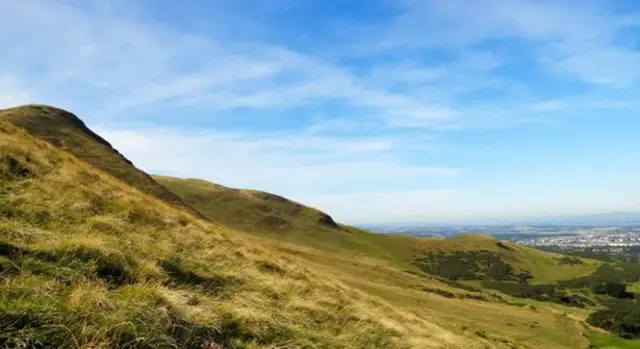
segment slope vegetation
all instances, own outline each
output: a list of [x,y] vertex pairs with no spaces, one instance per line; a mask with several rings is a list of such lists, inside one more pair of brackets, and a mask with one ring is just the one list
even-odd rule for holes
[[[520,301],[425,274],[417,261],[429,252],[484,248],[508,255],[493,239],[439,241],[405,237],[388,237],[333,224],[306,213],[295,218],[308,221],[310,231],[300,230],[285,209],[278,214],[294,222],[291,229],[277,234],[248,229],[252,236],[193,215],[189,205],[159,195],[165,188],[151,190],[137,181],[136,169],[128,161],[80,126],[70,126],[59,109],[32,106],[0,112],[0,139],[0,348],[353,348],[555,348],[560,349],[587,348],[586,311],[552,304]],[[525,267],[526,252],[510,251]],[[27,109],[38,125],[26,123],[22,109]],[[543,254],[546,262],[556,256]],[[284,241],[277,236],[295,237]],[[108,165],[100,162],[103,154]]]

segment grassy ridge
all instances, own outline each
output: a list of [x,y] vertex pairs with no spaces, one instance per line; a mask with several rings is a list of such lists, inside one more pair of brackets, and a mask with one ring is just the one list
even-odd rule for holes
[[[515,260],[525,257],[523,251],[509,250],[507,255],[494,239],[465,237],[447,241],[427,240],[410,237],[387,237],[344,226],[332,227],[299,214],[312,227],[322,226],[322,231],[293,229],[279,234],[253,232],[250,236],[198,218],[183,209],[96,166],[99,156],[90,153],[85,160],[64,146],[45,142],[7,122],[0,128],[0,336],[0,347],[115,348],[412,348],[587,348],[583,310],[530,302],[535,309],[483,291],[466,290],[421,273],[411,261],[422,253],[466,249],[494,249]],[[132,169],[123,157],[115,166]],[[552,264],[553,255],[544,254],[539,257]],[[69,137],[87,137],[85,142],[100,142],[84,134]],[[83,132],[76,127],[67,132]]]
[[328,214],[286,199],[277,195],[253,190],[243,190],[230,188],[197,179],[181,179],[163,176],[152,176],[155,180],[207,215],[227,225],[232,226],[244,231],[255,231],[262,234],[286,234],[293,231],[311,227],[315,230],[340,231],[340,228]]
[[219,348],[306,347],[337,348],[371,347],[390,348],[410,347],[403,335],[403,326],[389,327],[372,315],[388,313],[394,323],[401,324],[407,320],[406,315],[386,309],[387,305],[295,264],[280,255],[247,243],[238,235],[194,217],[123,183],[75,158],[4,124],[0,137],[1,170],[0,233],[0,344],[5,347],[114,348]]
[[397,256],[390,254],[372,238],[372,234],[356,228],[336,224],[330,216],[323,212],[276,195],[259,191],[230,188],[198,179],[183,179],[156,175],[152,177],[168,189],[180,196],[183,200],[214,220],[237,230],[259,236],[263,236],[331,251],[344,251],[391,260],[398,264],[406,264]]
[[[595,271],[599,263],[589,260],[573,265],[560,263],[560,256],[509,243],[500,243],[495,239],[485,236],[463,236],[453,239],[429,239],[406,236],[373,234],[356,228],[336,225],[330,216],[317,210],[272,194],[256,191],[229,188],[202,180],[194,179],[184,179],[162,176],[152,176],[161,184],[178,195],[185,201],[213,219],[241,231],[263,236],[274,237],[280,240],[337,251],[341,251],[386,260],[398,267],[416,271],[421,269],[415,261],[427,255],[437,253],[445,255],[462,252],[476,253],[482,251],[496,255],[515,270],[528,272],[532,275],[534,283],[544,283],[567,278],[583,276]],[[477,279],[485,276],[478,274]]]
[[127,159],[118,152],[104,139],[90,130],[77,116],[65,110],[43,105],[29,105],[26,106],[0,110],[0,122],[7,121],[33,135],[73,154],[80,159],[144,192],[159,198],[171,204],[176,205],[204,218],[199,212],[188,205],[178,196],[160,185],[144,172],[139,170]]

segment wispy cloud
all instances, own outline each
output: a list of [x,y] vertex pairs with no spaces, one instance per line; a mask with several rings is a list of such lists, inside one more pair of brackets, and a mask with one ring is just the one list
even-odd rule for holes
[[[639,23],[638,15],[621,15],[595,1],[576,6],[567,2],[486,0],[471,3],[466,1],[426,2],[404,1],[401,14],[366,33],[370,48],[389,49],[417,49],[443,46],[462,51],[455,54],[457,58],[440,62],[420,62],[406,58],[415,57],[405,51],[403,60],[373,63],[364,74],[355,72],[327,59],[319,59],[282,45],[266,44],[248,40],[238,41],[194,31],[179,31],[148,18],[141,20],[133,12],[123,16],[91,6],[74,6],[67,2],[1,2],[3,35],[0,39],[11,50],[1,59],[4,66],[39,82],[38,95],[45,99],[60,99],[59,85],[68,84],[75,93],[84,94],[93,105],[98,102],[115,111],[166,102],[182,107],[202,107],[212,110],[227,110],[239,108],[289,108],[331,100],[339,100],[364,110],[360,112],[388,121],[393,126],[434,126],[465,115],[468,111],[458,98],[475,90],[520,88],[521,83],[490,72],[501,67],[510,57],[471,47],[496,39],[519,38],[530,41],[538,63],[557,72],[566,73],[595,84],[629,84],[640,78],[637,49],[617,43],[617,32]],[[483,16],[471,15],[480,10]],[[36,76],[33,67],[41,69]],[[348,48],[337,47],[338,53]],[[72,27],[60,23],[74,23]]]
[[[640,23],[640,15],[604,0],[573,1],[482,0],[367,2],[371,6],[381,5],[380,14],[364,20],[365,14],[345,13],[339,22],[306,13],[316,23],[300,25],[304,9],[320,7],[320,2],[253,1],[221,2],[194,2],[166,11],[187,11],[167,16],[155,2],[44,0],[18,1],[0,0],[0,44],[7,49],[0,56],[0,107],[33,101],[54,104],[77,112],[145,170],[168,174],[205,177],[228,185],[266,189],[349,211],[345,202],[393,202],[416,215],[437,207],[439,198],[459,196],[456,179],[464,176],[477,160],[459,159],[447,149],[449,143],[463,143],[481,136],[481,132],[539,127],[558,127],[571,117],[622,111],[637,111],[637,91],[640,86],[639,54],[633,31]],[[383,218],[388,205],[369,203],[367,207]],[[483,161],[490,164],[500,159],[492,158]]]
[[207,178],[227,185],[262,189],[300,197],[303,193],[331,190],[375,183],[385,183],[429,176],[455,176],[460,170],[451,167],[415,165],[404,163],[389,155],[416,145],[391,138],[353,138],[349,139],[250,133],[212,132],[185,132],[178,130],[160,129],[123,130],[97,126],[96,130],[112,142],[115,147],[132,159],[135,164],[152,172],[187,177],[198,177]]
[[[373,115],[406,115],[409,120],[437,120],[454,114],[448,108],[422,101],[418,97],[389,91],[386,86],[359,77],[350,71],[330,62],[322,61],[285,47],[248,41],[236,42],[199,33],[178,32],[153,21],[136,22],[125,16],[121,18],[90,8],[76,7],[61,3],[33,1],[28,3],[5,2],[1,4],[3,25],[3,42],[16,49],[2,59],[8,68],[22,73],[35,86],[39,86],[38,95],[45,100],[71,99],[55,87],[66,85],[65,91],[84,96],[94,109],[97,103],[104,114],[114,115],[128,109],[165,103],[179,107],[201,107],[212,111],[242,108],[262,109],[267,108],[291,108],[329,100],[341,101],[357,107],[365,108]],[[15,41],[14,37],[27,38],[27,44]],[[33,67],[39,67],[43,71],[35,75]],[[72,27],[60,23],[74,23]]]
[[597,84],[625,84],[636,82],[640,77],[640,69],[636,63],[638,56],[637,43],[631,40],[626,44],[619,40],[626,29],[640,26],[640,12],[629,12],[615,7],[609,1],[585,1],[578,3],[574,1],[494,0],[467,1],[461,0],[432,2],[412,1],[402,1],[401,14],[377,27],[370,27],[381,39],[376,41],[377,45],[369,46],[373,51],[406,49],[413,50],[443,47],[454,49],[463,49],[496,40],[514,39],[525,40],[530,44],[527,48],[539,64],[559,73],[567,74],[587,82]]

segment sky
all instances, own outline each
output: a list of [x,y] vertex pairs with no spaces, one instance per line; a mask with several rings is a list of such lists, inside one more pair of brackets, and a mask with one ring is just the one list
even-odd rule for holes
[[266,190],[321,209],[343,223],[433,222],[632,211],[640,211],[640,3],[634,0],[349,0],[112,0],[108,1],[34,0],[0,0],[0,108],[29,103],[51,104],[72,111],[142,169],[150,173],[205,179],[228,186]]

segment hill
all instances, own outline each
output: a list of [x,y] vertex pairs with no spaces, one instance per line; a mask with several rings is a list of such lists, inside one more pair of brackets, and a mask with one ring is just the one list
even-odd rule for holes
[[[365,347],[394,348],[412,347],[402,333],[409,330],[411,316],[328,278],[318,271],[313,271],[230,230],[197,218],[94,167],[90,164],[5,122],[0,131],[0,300],[0,346],[10,348],[231,348],[304,347],[344,348]],[[428,338],[427,333],[420,329],[415,338]],[[384,320],[375,314],[389,313]]]
[[[512,269],[501,272],[510,272],[516,277],[517,273],[526,273],[536,282],[546,282],[571,277],[583,276],[594,271],[599,263],[588,260],[580,264],[562,264],[558,255],[548,253],[482,236],[464,236],[453,239],[430,239],[407,236],[375,234],[352,227],[337,225],[329,215],[312,208],[273,194],[253,190],[235,189],[197,179],[184,179],[162,176],[152,176],[155,180],[212,219],[241,231],[309,246],[320,247],[387,260],[397,266],[416,271],[420,270],[447,277],[464,278],[471,280],[486,279],[487,275],[479,270],[463,275],[454,274],[464,271],[468,272],[475,264],[503,262],[505,267]],[[462,258],[469,262],[458,266],[457,270],[445,270],[442,265],[453,265]]]
[[296,230],[328,230],[337,231],[341,229],[328,214],[286,199],[277,195],[259,191],[235,189],[197,179],[184,179],[162,176],[152,176],[157,182],[178,195],[185,201],[208,216],[220,222],[243,231],[254,230],[262,234],[286,234]]
[[[285,209],[267,211],[293,222],[290,229],[275,234],[260,226],[256,229],[223,226],[194,215],[190,204],[162,197],[163,188],[141,180],[148,177],[122,156],[56,108],[32,106],[0,111],[0,321],[0,346],[11,348],[378,348],[587,348],[592,329],[585,321],[594,308],[581,308],[531,299],[483,288],[478,282],[490,276],[509,285],[518,284],[501,278],[529,271],[532,283],[562,277],[551,272],[558,267],[579,269],[594,262],[582,259],[561,262],[563,256],[544,253],[484,237],[462,237],[451,240],[434,240],[380,235],[315,219],[323,214],[300,206],[293,216]],[[442,267],[475,258],[472,274],[450,275]],[[293,204],[280,198],[276,206],[289,207]],[[446,259],[459,253],[469,253],[461,258]],[[25,122],[21,115],[41,122]],[[512,268],[494,270],[506,263]]]
[[72,154],[96,168],[101,170],[146,193],[172,204],[176,205],[204,218],[199,212],[183,202],[179,197],[156,182],[146,173],[138,169],[127,159],[116,150],[104,139],[92,131],[75,115],[67,111],[54,107],[42,105],[28,105],[9,109],[0,110],[0,122],[6,121],[26,131],[30,134]]
[[213,220],[240,231],[259,236],[273,238],[283,241],[319,248],[329,251],[347,251],[371,256],[386,257],[395,261],[397,256],[391,256],[382,248],[366,238],[370,233],[351,227],[338,225],[328,214],[277,195],[260,191],[230,188],[198,179],[184,179],[154,175],[156,181],[175,193],[188,203]]

